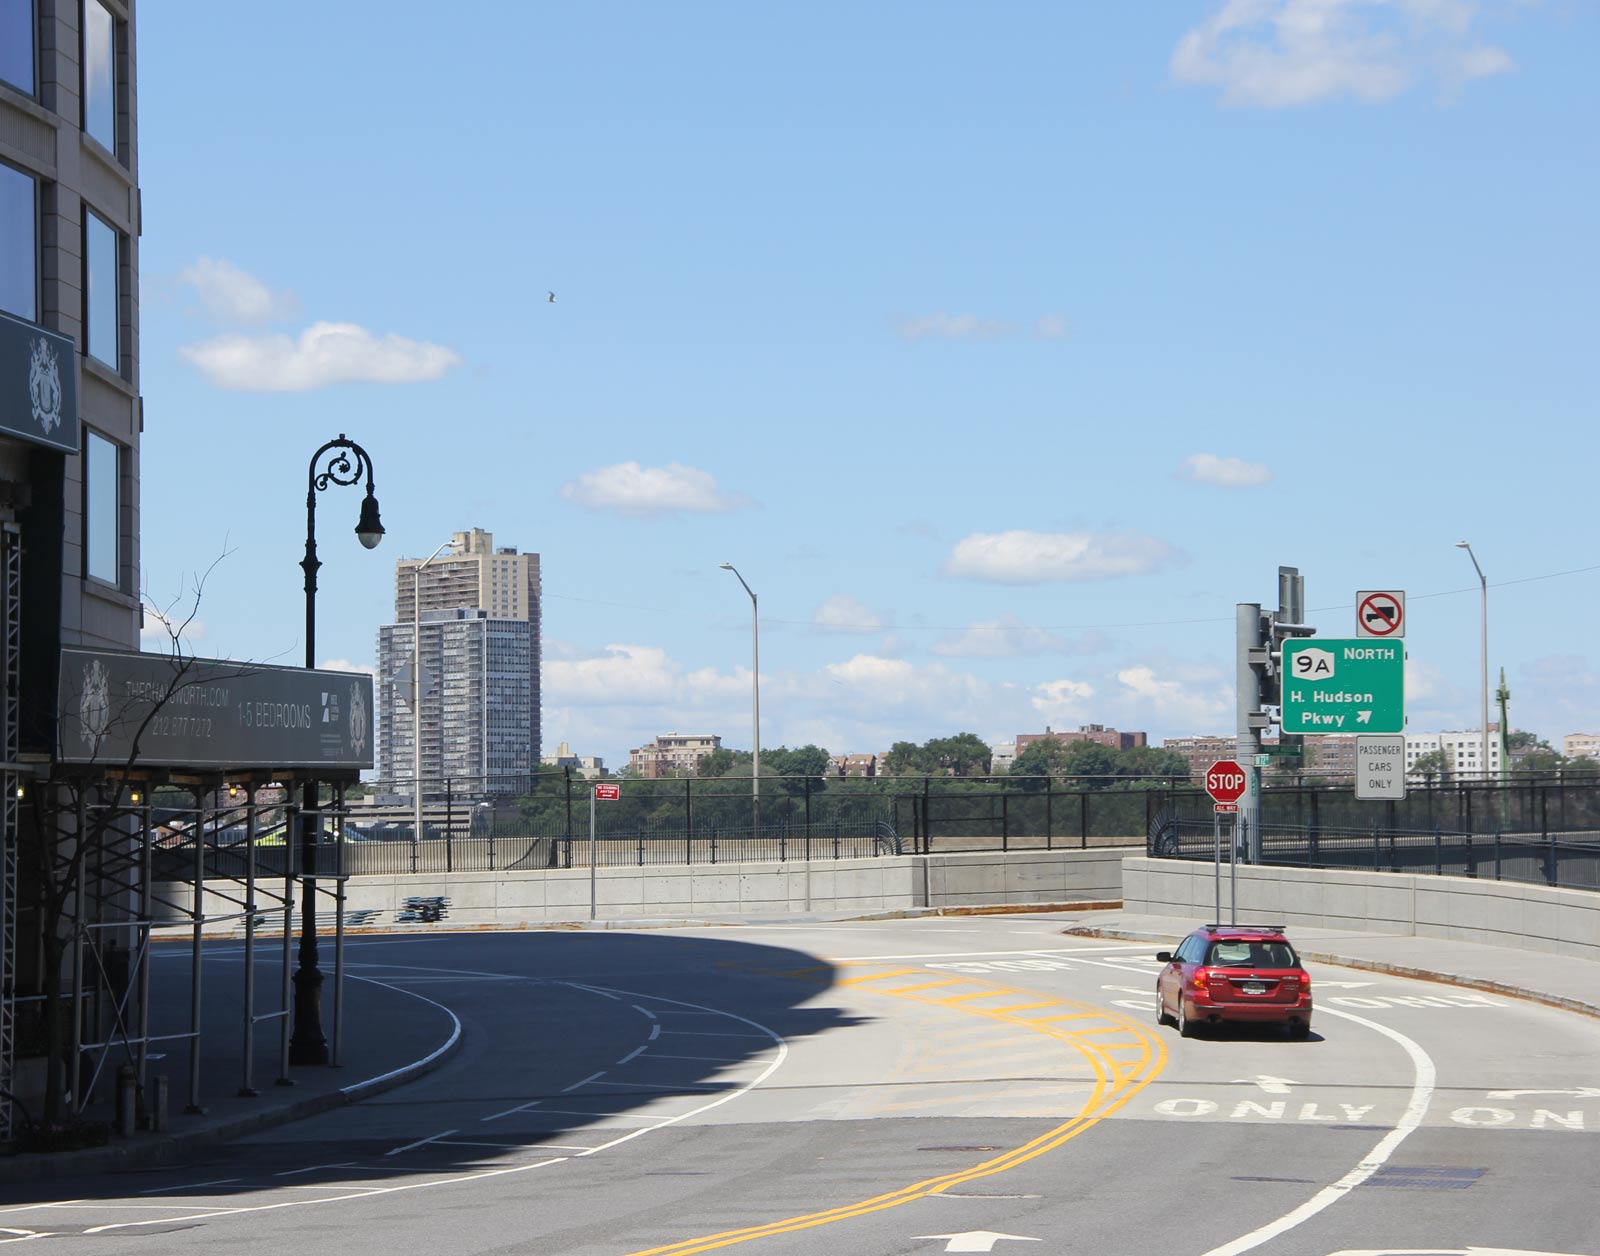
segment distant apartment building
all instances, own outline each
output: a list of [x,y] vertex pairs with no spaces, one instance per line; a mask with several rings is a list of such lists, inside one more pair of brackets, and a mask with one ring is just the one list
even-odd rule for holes
[[1563,755],[1570,759],[1581,759],[1600,760],[1600,733],[1577,733],[1563,736]]
[[659,735],[644,746],[630,751],[629,768],[632,775],[646,779],[654,779],[673,776],[691,776],[697,773],[700,760],[721,747],[720,735],[691,734],[686,735],[673,732]]
[[1176,753],[1185,760],[1191,779],[1200,780],[1208,768],[1217,761],[1237,758],[1238,740],[1232,736],[1212,735],[1191,736],[1165,739],[1161,748]]
[[[424,797],[444,796],[446,779],[455,793],[507,794],[524,790],[533,765],[540,761],[540,556],[494,545],[492,534],[477,528],[455,534],[449,549],[431,560],[403,559],[396,563],[395,623],[381,626],[378,641],[378,773],[402,793],[412,789],[420,724],[421,776]],[[411,664],[419,654],[424,684],[419,722],[412,711]]]
[[1406,767],[1408,781],[1420,782],[1422,777],[1414,771],[1416,762],[1422,757],[1437,751],[1443,752],[1446,762],[1446,774],[1453,780],[1471,780],[1497,777],[1500,769],[1500,741],[1498,723],[1489,725],[1487,771],[1483,759],[1483,732],[1476,730],[1406,734]]
[[1015,754],[1019,755],[1035,742],[1049,738],[1053,738],[1067,745],[1079,742],[1093,742],[1114,750],[1125,750],[1148,745],[1146,732],[1124,732],[1098,724],[1086,724],[1073,731],[1056,731],[1048,726],[1043,733],[1017,735],[1014,742]]
[[1017,750],[1015,741],[996,743],[991,746],[991,754],[990,771],[994,774],[1003,774],[1009,771],[1016,758]]
[[543,767],[567,769],[574,775],[587,779],[595,779],[608,775],[601,756],[582,756],[573,754],[567,742],[559,742],[557,752],[553,755],[543,755],[539,761]]
[[830,757],[830,774],[836,778],[874,778],[877,774],[877,767],[881,756],[870,754],[844,754]]

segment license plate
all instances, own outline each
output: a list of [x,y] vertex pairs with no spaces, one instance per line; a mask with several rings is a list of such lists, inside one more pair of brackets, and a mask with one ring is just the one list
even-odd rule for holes
[[1242,991],[1246,994],[1262,994],[1266,992],[1266,983],[1258,981],[1247,981],[1242,984]]

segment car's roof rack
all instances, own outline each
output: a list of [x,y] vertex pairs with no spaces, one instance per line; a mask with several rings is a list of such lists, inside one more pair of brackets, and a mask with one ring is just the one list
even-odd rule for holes
[[1208,923],[1202,927],[1209,931],[1224,929],[1257,932],[1272,932],[1281,933],[1285,931],[1285,926],[1280,924],[1238,923],[1234,924]]

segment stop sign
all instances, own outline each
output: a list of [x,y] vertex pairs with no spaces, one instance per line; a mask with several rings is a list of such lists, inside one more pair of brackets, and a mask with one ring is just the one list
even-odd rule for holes
[[1247,783],[1247,775],[1238,762],[1231,760],[1221,760],[1214,763],[1207,771],[1205,777],[1205,787],[1210,796],[1218,803],[1235,803],[1245,791]]

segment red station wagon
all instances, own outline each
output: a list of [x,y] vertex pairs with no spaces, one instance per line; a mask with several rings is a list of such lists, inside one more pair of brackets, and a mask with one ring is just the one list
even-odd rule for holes
[[1231,1022],[1283,1024],[1291,1037],[1304,1038],[1310,1033],[1312,1006],[1310,980],[1281,926],[1207,924],[1188,935],[1174,952],[1158,952],[1156,958],[1165,965],[1156,983],[1158,1024],[1176,1024],[1183,1037],[1193,1037],[1201,1027]]

